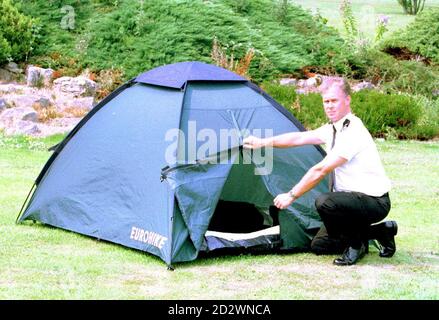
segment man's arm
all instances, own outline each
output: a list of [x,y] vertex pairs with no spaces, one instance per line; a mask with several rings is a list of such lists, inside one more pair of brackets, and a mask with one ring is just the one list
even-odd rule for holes
[[347,159],[341,157],[333,154],[329,154],[320,162],[308,170],[308,171],[302,178],[299,183],[294,186],[291,191],[292,195],[288,193],[279,194],[274,200],[274,205],[280,209],[284,209],[288,207],[291,203],[318,184],[327,174],[331,172],[336,168],[342,165],[347,162]]
[[250,136],[244,139],[243,144],[244,148],[251,149],[257,149],[263,147],[267,147],[285,148],[298,146],[310,144],[323,144],[324,142],[319,137],[316,132],[316,129],[311,131],[297,132],[292,132],[268,138],[259,138],[252,136]]

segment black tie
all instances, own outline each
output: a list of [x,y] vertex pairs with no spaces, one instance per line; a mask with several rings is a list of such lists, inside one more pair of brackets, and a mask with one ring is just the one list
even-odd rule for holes
[[[329,191],[332,192],[335,184],[335,169],[332,171],[331,171],[329,179]],[[336,129],[334,125],[332,125],[333,129],[333,136],[331,145],[331,149],[329,150],[332,150],[335,144],[336,134]]]

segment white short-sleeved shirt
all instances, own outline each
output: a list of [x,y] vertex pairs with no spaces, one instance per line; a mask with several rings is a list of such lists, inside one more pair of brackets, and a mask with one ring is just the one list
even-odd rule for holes
[[335,169],[335,180],[334,191],[360,192],[377,197],[381,196],[390,190],[391,186],[390,181],[386,175],[375,144],[369,132],[360,119],[351,113],[334,123],[336,130],[335,146],[331,149],[333,134],[333,124],[328,124],[324,125],[314,131],[321,140],[325,142],[328,155],[332,153],[347,160],[347,162]]

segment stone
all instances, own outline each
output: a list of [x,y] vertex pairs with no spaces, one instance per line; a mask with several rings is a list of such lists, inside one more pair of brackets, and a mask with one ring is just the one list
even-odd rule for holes
[[361,82],[356,84],[352,86],[352,91],[355,92],[356,92],[367,89],[372,90],[370,89],[375,89],[375,87],[371,82],[363,81]]
[[18,120],[20,121],[15,122],[10,126],[6,127],[4,131],[6,135],[20,135],[37,136],[40,132],[41,134],[41,130],[38,124],[34,122],[30,121],[22,120]]
[[80,109],[90,110],[94,107],[95,103],[94,98],[92,97],[81,97],[83,98],[78,98],[71,100],[71,107],[77,108]]
[[306,86],[309,87],[317,87],[317,79],[314,77],[310,78],[305,81]]
[[32,108],[28,107],[23,107],[19,108],[10,108],[6,110],[0,114],[0,126],[4,127],[10,127],[14,125],[14,123],[15,123],[22,120],[25,121],[37,122],[38,120],[38,115],[36,111]]
[[42,132],[38,133],[38,136],[43,137],[52,135],[57,134],[64,134],[70,132],[79,122],[83,118],[56,118],[51,120],[45,124],[41,124],[40,123],[39,128]]
[[14,80],[14,74],[9,71],[5,69],[1,68],[0,69],[0,82],[9,82]]
[[72,78],[74,77],[62,77],[57,79],[53,82],[55,89],[63,93],[72,95],[75,97],[92,97],[96,94],[97,86],[96,82],[82,76]]
[[56,110],[62,113],[67,111],[69,113],[82,113],[86,113],[94,107],[95,103],[95,99],[92,97],[72,97],[62,96],[61,98],[59,95],[55,101]]
[[297,79],[291,78],[283,78],[279,80],[279,84],[281,85],[288,86],[295,86],[297,83]]
[[16,84],[0,84],[0,93],[5,94],[17,93],[21,93],[27,90],[28,88],[27,86]]
[[67,127],[72,129],[74,127],[80,122],[82,118],[69,118],[63,117],[65,118],[56,118],[51,120],[46,124],[50,126],[61,127]]
[[306,86],[306,80],[302,79],[300,79],[299,81],[298,79],[297,85],[298,87],[302,87]]
[[54,70],[49,68],[47,69],[42,68],[29,65],[27,69],[27,78],[26,76],[27,85],[33,87],[37,87],[50,86],[50,84],[52,80]]
[[4,68],[12,73],[19,74],[23,72],[23,69],[20,69],[17,64],[13,62],[9,62]]
[[31,107],[42,98],[36,95],[14,95],[8,97],[9,103],[10,104],[17,108],[24,108]]
[[42,108],[47,108],[51,106],[52,105],[52,101],[51,103],[50,99],[43,97],[39,98],[37,101],[33,102],[36,103]]
[[299,94],[307,94],[308,92],[307,90],[303,88],[298,88],[300,89],[296,89],[296,93]]
[[5,111],[7,107],[7,103],[6,103],[5,99],[0,98],[0,114],[4,111]]

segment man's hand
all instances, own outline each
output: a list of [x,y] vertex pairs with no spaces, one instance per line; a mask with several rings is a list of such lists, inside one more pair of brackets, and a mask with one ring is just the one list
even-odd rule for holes
[[294,199],[289,193],[282,193],[284,194],[279,194],[273,201],[275,206],[280,209],[284,209],[286,208],[293,203]]
[[264,139],[258,138],[254,136],[249,136],[243,140],[243,147],[246,149],[258,149],[264,147],[265,145]]

